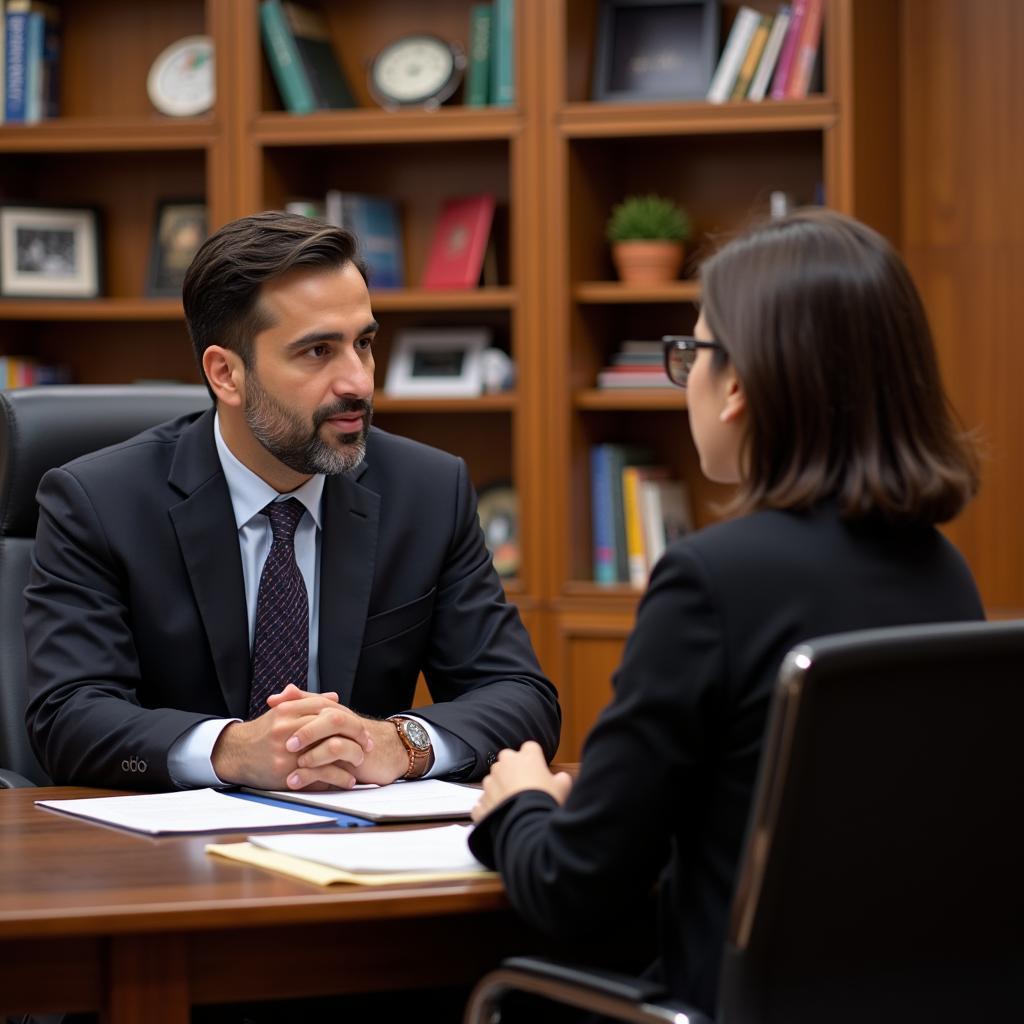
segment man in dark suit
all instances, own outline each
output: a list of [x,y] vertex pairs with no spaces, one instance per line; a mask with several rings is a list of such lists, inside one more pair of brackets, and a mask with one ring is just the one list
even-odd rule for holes
[[[329,788],[431,775],[480,778],[499,749],[536,738],[550,757],[557,746],[560,715],[554,688],[541,672],[516,610],[507,604],[477,522],[475,495],[462,459],[371,428],[376,323],[352,236],[301,217],[269,212],[228,224],[202,245],[183,284],[186,320],[215,408],[159,427],[46,474],[39,489],[40,516],[25,617],[30,671],[29,731],[37,754],[55,782],[144,789],[236,783],[268,788]],[[408,714],[419,671],[424,673],[435,704]]]

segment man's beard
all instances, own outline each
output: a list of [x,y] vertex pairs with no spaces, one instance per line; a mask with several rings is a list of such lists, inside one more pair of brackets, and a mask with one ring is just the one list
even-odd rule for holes
[[[316,409],[309,422],[285,406],[263,389],[254,371],[246,374],[245,419],[252,433],[268,452],[285,465],[298,473],[334,475],[351,471],[359,465],[365,456],[366,442],[372,417],[372,400],[340,399],[333,404]],[[361,431],[339,435],[340,449],[320,438],[320,427],[329,418],[351,412],[362,412],[364,416]]]

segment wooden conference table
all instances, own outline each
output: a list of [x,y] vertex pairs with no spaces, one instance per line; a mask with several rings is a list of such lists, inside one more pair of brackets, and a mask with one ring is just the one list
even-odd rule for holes
[[68,788],[0,790],[0,1013],[101,1010],[112,1024],[181,1024],[189,1020],[189,1005],[471,983],[505,955],[530,949],[531,939],[509,909],[498,880],[482,880],[383,887],[335,886],[323,888],[204,853],[207,842],[242,840],[241,834],[153,838],[96,825],[33,806],[36,799],[113,795],[108,791]]

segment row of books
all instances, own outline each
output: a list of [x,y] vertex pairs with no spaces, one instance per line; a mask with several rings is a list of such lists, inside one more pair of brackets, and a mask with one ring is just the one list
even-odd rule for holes
[[60,11],[56,5],[38,0],[7,0],[6,4],[0,3],[0,114],[0,123],[34,123],[59,115],[59,98]]
[[718,102],[740,99],[760,101],[769,96],[773,99],[799,99],[808,96],[819,63],[824,5],[825,0],[793,0],[790,4],[782,5],[776,14],[764,14],[748,6],[742,6],[737,13],[707,93],[708,102]]
[[514,56],[515,0],[493,0],[493,2],[477,3],[471,6],[464,105],[472,107],[513,105],[515,101]]
[[670,387],[671,383],[664,369],[663,347],[660,341],[627,340],[622,343],[619,351],[612,355],[611,363],[603,368],[597,375],[597,388],[602,389],[631,388],[661,388]]
[[[495,196],[487,193],[445,200],[436,223],[421,283],[427,289],[468,289],[476,287],[483,277],[487,284],[497,284],[494,248],[488,245],[495,211]],[[331,189],[323,199],[296,199],[285,204],[288,211],[323,220],[352,232],[357,238],[360,254],[367,262],[371,287],[376,289],[405,287],[406,281],[400,205],[391,198]]]
[[652,452],[643,446],[607,443],[591,447],[591,496],[594,581],[603,584],[628,583],[639,588],[646,586],[650,571],[670,543],[693,528],[686,487],[681,481],[671,479],[667,468],[654,464]]
[[13,356],[0,356],[0,389],[9,389],[46,384],[64,384],[72,382],[68,367],[43,364],[29,357]]

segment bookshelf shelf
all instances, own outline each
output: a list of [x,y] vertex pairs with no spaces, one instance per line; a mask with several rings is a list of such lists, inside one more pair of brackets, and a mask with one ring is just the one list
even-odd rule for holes
[[518,294],[513,288],[495,286],[462,291],[442,291],[422,289],[403,289],[371,291],[372,304],[375,311],[388,312],[398,312],[478,310],[509,310],[518,306]]
[[404,398],[392,397],[380,390],[374,396],[374,411],[381,413],[446,414],[509,413],[515,411],[518,405],[518,400],[514,392],[468,398]]
[[578,302],[584,304],[621,304],[695,302],[699,300],[700,290],[698,281],[680,280],[654,286],[638,286],[606,281],[588,281],[577,283],[573,288],[573,298]]
[[253,140],[264,146],[333,145],[379,143],[391,144],[513,139],[522,132],[522,117],[512,109],[473,108],[452,107],[429,111],[391,111],[363,109],[317,112],[303,116],[281,112],[261,113],[255,120],[252,133]]
[[619,389],[610,388],[606,389],[589,389],[578,392],[575,397],[574,406],[581,411],[613,411],[617,410],[630,411],[684,411],[686,407],[685,392],[677,388],[623,388]]
[[151,116],[129,117],[81,117],[59,118],[30,125],[0,125],[0,152],[15,153],[139,152],[177,150],[202,150],[215,143],[218,138],[218,126],[210,117],[178,119],[163,118],[155,114]]
[[587,102],[570,103],[563,106],[558,117],[559,129],[565,138],[587,138],[770,132],[822,131],[835,126],[839,106],[828,96],[816,96],[803,100],[751,102],[739,101],[717,104],[697,102],[677,103],[612,104]]
[[0,320],[36,321],[41,322],[105,321],[113,322],[152,321],[183,321],[184,316],[181,301],[177,299],[119,298],[105,298],[89,300],[69,300],[47,299],[25,300],[0,300]]

